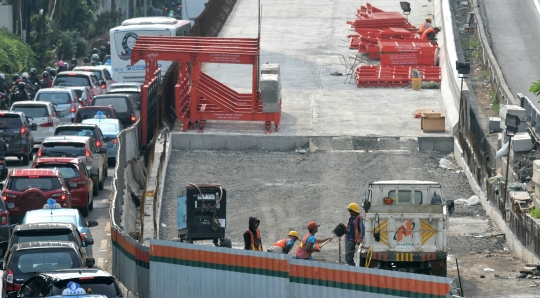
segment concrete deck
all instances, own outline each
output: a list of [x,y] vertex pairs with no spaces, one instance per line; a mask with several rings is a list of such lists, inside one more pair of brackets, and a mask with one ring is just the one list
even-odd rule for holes
[[[340,61],[340,55],[351,57],[357,54],[356,50],[347,49],[349,42],[346,36],[355,32],[345,22],[355,19],[356,10],[365,2],[339,0],[320,2],[307,1],[263,0],[262,4],[261,63],[279,63],[281,68],[282,94],[282,117],[279,132],[274,132],[269,136],[380,136],[395,137],[450,136],[450,126],[447,121],[446,133],[423,133],[420,127],[420,119],[414,118],[413,114],[416,109],[432,109],[438,112],[445,112],[440,89],[415,91],[409,88],[358,88],[354,80],[344,76],[331,76],[332,71],[346,72],[346,68]],[[221,37],[256,38],[258,29],[258,12],[257,1],[239,0],[221,32]],[[251,92],[252,66],[243,65],[206,63],[203,69],[209,75],[240,92]],[[261,134],[264,130],[263,122],[242,122],[208,121],[203,135],[211,134],[224,135],[240,135]],[[410,21],[418,26],[425,17],[433,14],[433,2],[412,0]],[[398,2],[385,0],[373,2],[375,6],[386,11],[402,12]],[[379,60],[370,60],[363,64],[378,64]],[[186,134],[196,134],[198,130],[191,130]]]

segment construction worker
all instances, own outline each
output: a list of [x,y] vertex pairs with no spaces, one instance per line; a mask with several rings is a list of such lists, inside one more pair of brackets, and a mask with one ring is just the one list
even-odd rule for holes
[[245,244],[245,250],[262,251],[263,251],[260,231],[258,229],[260,222],[261,221],[254,217],[250,217],[249,220],[249,227],[243,235]]
[[318,230],[319,225],[315,222],[310,222],[307,226],[308,232],[299,244],[296,250],[296,259],[304,259],[311,260],[313,256],[311,256],[313,252],[319,252],[320,248],[319,243],[325,242],[330,240],[333,238],[329,238],[318,240],[314,237]]
[[428,29],[433,27],[432,23],[432,19],[431,17],[427,17],[425,20],[425,22],[421,24],[417,32],[418,32],[418,34],[422,35],[423,32]]
[[290,231],[287,238],[282,239],[276,242],[271,248],[267,250],[269,252],[282,254],[287,254],[291,251],[294,246],[295,242],[299,239],[299,235],[298,232],[294,231]]
[[422,35],[422,40],[430,41],[436,43],[437,40],[436,35],[441,31],[439,27],[433,27],[425,30]]
[[345,260],[349,266],[350,265],[355,266],[354,258],[354,254],[356,250],[356,246],[360,244],[363,240],[365,231],[364,230],[363,219],[360,214],[359,205],[356,203],[351,203],[348,205],[348,209],[350,216],[347,226],[348,230],[348,233],[344,235],[345,241]]

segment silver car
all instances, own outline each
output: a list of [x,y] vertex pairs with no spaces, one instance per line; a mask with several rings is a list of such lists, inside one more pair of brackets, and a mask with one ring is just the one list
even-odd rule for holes
[[42,144],[37,154],[37,157],[70,157],[79,158],[86,166],[91,175],[93,182],[98,185],[98,189],[102,190],[104,186],[104,182],[107,175],[107,160],[107,148],[100,148],[96,147],[95,141],[92,137],[86,136],[53,136],[47,138]]
[[37,129],[31,132],[35,143],[41,143],[46,138],[53,135],[56,128],[60,123],[59,117],[64,117],[65,115],[61,112],[57,112],[53,104],[49,102],[31,101],[19,101],[12,104],[11,111],[16,111],[23,112],[30,121],[37,124]]
[[59,117],[60,123],[71,123],[74,117],[76,112],[80,106],[80,101],[75,91],[71,88],[64,88],[59,87],[55,88],[50,88],[40,89],[37,93],[34,100],[36,101],[49,102],[53,104],[55,108],[57,113],[63,113],[63,117]]

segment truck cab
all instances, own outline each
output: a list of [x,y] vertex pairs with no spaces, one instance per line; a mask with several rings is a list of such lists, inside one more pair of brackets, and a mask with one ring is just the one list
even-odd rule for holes
[[365,237],[357,255],[359,259],[356,263],[363,267],[446,276],[446,261],[447,249],[446,245],[448,226],[448,218],[453,209],[453,200],[445,200],[442,185],[436,182],[428,181],[404,180],[395,180],[391,181],[378,181],[369,184],[362,205],[362,216],[364,217]]

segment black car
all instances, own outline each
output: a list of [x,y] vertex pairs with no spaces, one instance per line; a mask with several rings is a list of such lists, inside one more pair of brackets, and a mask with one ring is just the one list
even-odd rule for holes
[[132,95],[126,94],[107,94],[94,97],[92,104],[94,106],[111,106],[114,108],[121,123],[123,127],[128,127],[132,125],[137,121],[138,115],[137,109],[137,105]]
[[[75,243],[66,241],[38,241],[25,243],[15,244],[5,257],[5,261],[0,263],[0,267],[3,271],[3,285],[6,292],[18,291],[24,282],[37,273],[65,269],[87,267],[93,267],[95,263],[94,258],[87,258],[82,252],[85,248],[79,248]],[[36,296],[25,296],[28,297],[38,297]]]
[[81,123],[74,123],[70,124],[58,125],[54,132],[53,136],[89,136],[93,138],[96,142],[96,147],[103,148],[107,149],[107,143],[110,139],[103,136],[103,134],[101,130],[97,124]]
[[122,87],[120,86],[116,88],[112,88],[106,93],[109,94],[127,94],[132,95],[135,100],[136,105],[136,109],[140,110],[141,91],[141,87],[140,86],[132,85],[134,86],[130,86]]
[[[0,248],[5,252],[9,252],[10,248],[15,244],[40,241],[67,241],[74,242],[79,247],[83,247],[89,245],[93,245],[94,241],[92,238],[86,238],[84,242],[83,242],[76,226],[71,223],[54,223],[41,223],[21,224],[14,227],[8,242],[0,242]],[[85,258],[86,256],[86,249],[84,249]]]
[[15,156],[22,160],[24,165],[28,165],[29,161],[33,159],[33,152],[34,140],[31,134],[31,130],[37,130],[37,123],[30,123],[24,113],[15,111],[0,111],[0,136],[6,143],[8,149],[5,153],[6,157],[11,156]]
[[[9,213],[6,204],[4,200],[0,200],[0,242],[6,241],[6,243],[9,239],[10,225]],[[0,251],[0,255],[4,255],[5,251]]]
[[9,298],[23,297],[46,297],[60,295],[67,289],[69,283],[77,289],[81,289],[86,293],[90,292],[95,295],[104,295],[110,298],[124,298],[118,285],[115,278],[104,270],[82,268],[84,269],[69,269],[58,271],[39,273],[25,282],[22,286],[19,292],[10,292],[8,295]]

